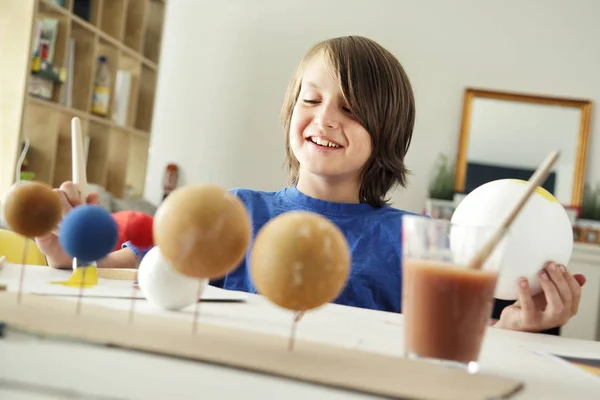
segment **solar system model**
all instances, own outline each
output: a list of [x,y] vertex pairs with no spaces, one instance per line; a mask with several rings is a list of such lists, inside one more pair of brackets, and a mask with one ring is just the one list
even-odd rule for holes
[[[350,272],[351,260],[350,250],[343,234],[331,221],[317,214],[301,211],[286,212],[267,222],[252,241],[252,224],[247,210],[240,199],[225,189],[213,184],[193,184],[174,190],[160,205],[151,224],[154,247],[142,261],[139,270],[139,287],[150,303],[165,310],[179,310],[194,303],[198,305],[202,292],[210,280],[220,278],[234,270],[249,252],[249,272],[258,291],[273,303],[294,313],[294,325],[304,313],[333,301],[345,287]],[[59,243],[74,260],[74,276],[83,264],[95,270],[95,262],[105,257],[114,249],[119,230],[113,216],[100,206],[83,204],[74,208],[63,216],[59,196],[50,186],[38,182],[17,184],[9,193],[5,206],[6,221],[15,232],[30,238],[46,234],[59,226]],[[516,299],[516,275],[526,275],[532,283],[532,290],[539,291],[536,274],[547,259],[567,264],[571,253],[571,229],[564,210],[552,195],[538,188],[515,222],[502,245],[505,266],[499,275],[498,298]],[[521,181],[505,180],[490,183],[477,189],[464,199],[454,214],[452,222],[463,224],[479,224],[495,226],[512,223],[515,213],[504,222],[500,220],[514,205],[518,197],[523,205],[533,189]],[[87,189],[79,121],[75,118],[72,125],[74,182],[85,199]],[[455,236],[450,240],[463,246],[461,238]],[[84,277],[78,281],[83,290]]]
[[[342,232],[326,218],[313,213],[296,211],[285,213],[269,221],[258,233],[251,247],[252,225],[247,209],[240,199],[225,189],[213,184],[195,184],[176,189],[160,204],[152,221],[138,226],[152,227],[152,235],[130,232],[132,237],[140,238],[139,242],[156,244],[140,262],[138,273],[139,286],[148,301],[156,307],[167,310],[179,310],[195,303],[197,308],[201,295],[209,280],[221,278],[236,268],[250,251],[250,271],[258,291],[273,303],[294,313],[294,325],[305,312],[333,301],[344,288],[349,275],[351,260],[349,247]],[[80,122],[75,117],[72,122],[73,180],[79,191],[83,204],[70,210],[63,216],[59,194],[46,184],[33,182],[16,185],[10,193],[5,204],[5,210],[10,228],[27,237],[40,236],[58,228],[59,243],[73,259],[73,275],[67,283],[77,285],[82,289],[97,283],[96,263],[113,251],[120,235],[114,216],[102,207],[84,202],[87,192]],[[294,344],[291,336],[290,347]]]

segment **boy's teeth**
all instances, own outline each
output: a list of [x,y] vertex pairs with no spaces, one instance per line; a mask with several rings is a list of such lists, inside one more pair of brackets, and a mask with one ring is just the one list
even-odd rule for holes
[[311,137],[311,141],[319,145],[323,146],[336,148],[340,147],[340,146],[336,144],[325,139],[320,138],[316,137]]

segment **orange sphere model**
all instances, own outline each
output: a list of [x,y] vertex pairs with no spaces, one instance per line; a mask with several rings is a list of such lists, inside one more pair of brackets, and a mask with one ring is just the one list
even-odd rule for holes
[[62,217],[62,208],[59,196],[49,185],[35,181],[17,183],[9,192],[6,198],[3,208],[6,223],[14,231],[26,237],[31,238],[38,237],[46,234],[56,228]]
[[255,240],[250,257],[250,270],[253,281],[258,291],[274,303],[284,308],[300,312],[312,309],[335,300],[345,286],[350,272],[351,259],[349,247],[343,234],[335,224],[318,214],[301,211],[283,213],[270,221],[260,230]]
[[153,229],[154,242],[159,248],[163,256],[176,270],[185,275],[197,278],[220,278],[238,266],[243,259],[248,248],[252,232],[250,217],[243,203],[233,194],[216,185],[201,184],[186,186],[175,190],[161,204],[155,213]]

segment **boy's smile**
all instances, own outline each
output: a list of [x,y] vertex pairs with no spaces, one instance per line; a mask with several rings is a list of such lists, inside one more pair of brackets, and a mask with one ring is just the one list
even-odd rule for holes
[[357,181],[361,169],[371,155],[371,136],[354,116],[344,97],[339,84],[332,73],[332,69],[323,55],[315,56],[307,66],[302,77],[300,92],[293,111],[290,129],[290,142],[293,153],[300,165],[301,176],[307,174],[327,179]]
[[310,136],[306,139],[308,143],[314,145],[309,148],[314,148],[314,151],[322,151],[326,152],[331,151],[342,150],[344,146],[342,146],[331,139],[327,137],[323,136]]

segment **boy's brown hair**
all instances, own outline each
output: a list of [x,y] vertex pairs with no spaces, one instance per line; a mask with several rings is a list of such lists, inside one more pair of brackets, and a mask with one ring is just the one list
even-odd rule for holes
[[415,117],[415,103],[411,84],[402,66],[392,54],[373,40],[358,36],[344,36],[323,41],[315,45],[303,58],[289,84],[282,109],[282,115],[286,144],[286,164],[291,184],[297,184],[299,164],[291,149],[289,134],[292,113],[300,92],[302,76],[306,65],[317,55],[324,54],[325,59],[341,87],[341,92],[357,120],[371,134],[372,154],[362,169],[359,201],[378,207],[382,206],[389,201],[384,197],[394,185],[406,186],[408,172],[404,160],[411,141]]

